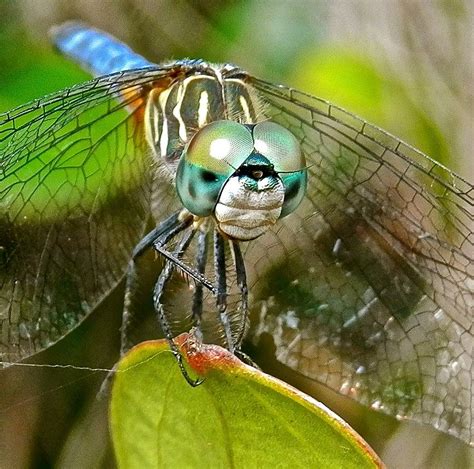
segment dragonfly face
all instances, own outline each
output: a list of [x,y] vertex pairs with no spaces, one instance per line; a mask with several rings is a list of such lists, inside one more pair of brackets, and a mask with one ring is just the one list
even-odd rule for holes
[[220,231],[231,238],[244,241],[254,239],[261,235],[281,217],[289,214],[298,206],[304,195],[306,184],[306,174],[305,163],[298,143],[291,133],[277,124],[266,122],[253,125],[244,125],[231,121],[217,121],[207,125],[196,133],[184,150],[177,170],[176,183],[177,192],[184,207],[197,216],[209,216],[213,213]]
[[395,416],[413,418],[472,443],[473,431],[473,198],[473,185],[397,139],[326,102],[297,91],[260,80],[231,65],[216,66],[200,61],[180,61],[156,67],[108,36],[77,24],[67,24],[55,32],[58,47],[98,75],[111,74],[18,108],[0,117],[0,337],[2,361],[15,362],[47,347],[72,330],[126,276],[124,348],[128,347],[129,318],[135,312],[142,265],[147,251],[158,251],[166,260],[149,294],[163,333],[169,337],[196,326],[205,341],[219,343],[237,352],[244,337],[257,345],[264,336],[273,340],[276,359],[297,371],[363,403]]

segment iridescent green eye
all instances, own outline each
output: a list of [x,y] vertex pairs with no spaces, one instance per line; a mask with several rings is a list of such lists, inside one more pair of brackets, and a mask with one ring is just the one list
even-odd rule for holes
[[256,150],[273,164],[275,171],[280,172],[289,172],[300,171],[305,168],[305,160],[298,141],[292,133],[280,125],[273,122],[263,122],[256,125],[253,130],[254,144]]
[[253,139],[250,130],[245,126],[234,121],[217,121],[211,123],[197,132],[186,146],[178,166],[176,177],[176,186],[178,194],[183,204],[191,213],[201,216],[208,216],[212,213],[222,187],[226,181],[242,164],[253,151]]
[[251,131],[241,124],[233,121],[216,121],[199,130],[186,147],[184,156],[189,163],[193,164],[213,173],[230,175],[240,166],[251,153],[253,149],[253,141]]

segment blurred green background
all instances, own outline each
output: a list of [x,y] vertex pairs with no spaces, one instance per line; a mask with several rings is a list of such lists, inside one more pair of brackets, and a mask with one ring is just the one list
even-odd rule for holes
[[[80,19],[117,36],[152,61],[189,57],[236,64],[257,76],[290,85],[333,102],[400,137],[471,180],[473,172],[472,144],[474,140],[473,99],[473,2],[450,0],[307,0],[186,1],[182,0],[70,0],[1,0],[0,8],[0,112],[25,102],[87,79],[88,75],[53,51],[47,36],[49,27],[69,19]],[[103,377],[103,373],[17,368],[1,372],[0,423],[0,467],[114,467],[107,442],[106,406],[94,398]],[[284,376],[299,386],[316,394],[351,423],[374,447],[390,467],[467,467],[472,464],[473,452],[454,439],[414,424],[399,425],[392,419],[377,414],[323,389],[316,388],[298,376]],[[121,292],[107,301],[102,310],[52,350],[38,358],[38,362],[112,366],[117,357],[109,351],[117,351]],[[281,376],[285,370],[273,369],[271,363],[266,367]]]

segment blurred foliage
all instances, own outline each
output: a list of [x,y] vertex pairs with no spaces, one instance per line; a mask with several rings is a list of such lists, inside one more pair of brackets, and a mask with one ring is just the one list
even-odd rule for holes
[[[75,65],[66,61],[45,44],[37,43],[29,36],[25,26],[14,20],[10,22],[4,21],[0,22],[0,42],[2,46],[0,57],[0,110],[4,111],[33,99],[38,98],[68,86],[87,80],[91,77]],[[5,11],[5,3],[0,8],[0,13],[4,20],[10,16]]]
[[[318,95],[372,122],[384,127],[395,129],[408,141],[438,161],[449,166],[453,161],[454,157],[451,152],[447,138],[425,110],[417,107],[408,94],[401,77],[385,73],[359,51],[348,48],[330,48],[322,47],[302,54],[290,80],[296,87]],[[430,86],[427,81],[423,86]]]

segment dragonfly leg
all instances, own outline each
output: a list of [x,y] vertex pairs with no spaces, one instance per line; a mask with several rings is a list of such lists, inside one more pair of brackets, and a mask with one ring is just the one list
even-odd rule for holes
[[240,249],[240,244],[236,241],[230,241],[231,250],[236,271],[237,283],[241,293],[241,308],[240,321],[236,343],[237,347],[240,347],[246,331],[248,316],[248,289],[247,285],[245,265],[241,250]]
[[249,355],[240,350],[236,350],[235,354],[241,361],[250,366],[259,370],[261,369]]
[[220,316],[220,320],[223,327],[228,350],[233,353],[235,349],[234,341],[232,337],[232,330],[227,311],[227,289],[226,270],[225,247],[225,240],[216,228],[214,231],[214,266],[217,286],[216,299],[216,305]]
[[[163,239],[169,240],[173,236],[188,227],[190,224],[190,220],[180,221],[179,216],[180,212],[176,212],[148,233],[134,248],[131,259],[127,267],[124,306],[121,331],[121,343],[120,356],[122,356],[131,348],[132,344],[129,338],[129,330],[132,314],[131,315],[132,305],[132,298],[137,289],[138,280],[137,269],[137,263],[138,259],[158,242],[162,242]],[[109,373],[104,380],[97,396],[100,399],[106,395],[110,387],[111,379],[115,372],[115,366],[114,370]],[[169,236],[170,232],[174,235]]]
[[125,277],[126,279],[124,303],[124,307],[122,316],[121,337],[121,344],[120,355],[122,356],[131,348],[132,344],[129,335],[129,331],[131,323],[133,298],[137,289],[138,280],[137,267],[137,262],[139,258],[153,246],[157,239],[172,230],[181,223],[179,220],[179,212],[176,212],[161,223],[147,234],[134,248],[131,259],[128,265]]
[[[181,353],[178,348],[173,339],[173,333],[168,319],[161,302],[161,297],[165,287],[171,276],[175,266],[171,260],[167,259],[165,266],[160,275],[155,285],[153,296],[153,300],[159,323],[168,341],[171,350],[186,381],[193,387],[202,383],[202,379],[192,379],[189,375],[183,363],[183,359]],[[197,230],[193,229],[185,233],[172,255],[178,260],[186,250]],[[167,234],[154,244],[156,248],[161,248],[172,238]],[[189,224],[174,233],[175,236],[179,231],[184,230]]]
[[[200,275],[204,276],[207,259],[208,250],[207,247],[207,240],[208,232],[205,230],[201,230],[198,235],[196,259],[196,269]],[[203,284],[199,282],[196,282],[196,288],[193,296],[192,313],[193,322],[198,332],[198,338],[201,331],[201,320],[203,308]]]
[[173,264],[175,268],[179,269],[182,273],[191,278],[196,282],[196,285],[200,285],[207,288],[209,290],[215,295],[216,293],[216,289],[212,282],[204,276],[204,275],[194,268],[185,263],[178,257],[173,253],[166,249],[164,245],[160,243],[155,243],[154,247],[156,251],[160,253],[164,258],[168,260]]

